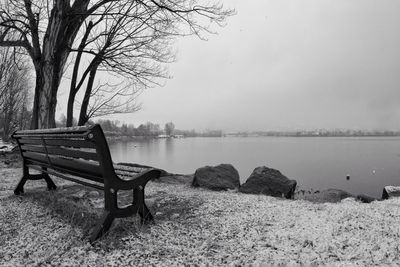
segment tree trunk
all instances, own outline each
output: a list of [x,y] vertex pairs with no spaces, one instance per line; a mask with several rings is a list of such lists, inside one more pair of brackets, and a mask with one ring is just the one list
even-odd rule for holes
[[39,71],[37,67],[35,65],[36,76],[35,91],[34,95],[34,99],[32,111],[32,116],[30,129],[38,129],[39,127],[38,113],[39,107],[38,109],[39,103],[39,96],[41,91],[42,85],[42,78]]
[[69,127],[73,126],[73,110],[74,102],[76,94],[74,92],[70,91],[67,105],[66,125],[64,126]]
[[57,102],[57,93],[59,84],[61,79],[62,71],[59,69],[63,69],[65,62],[54,62],[55,60],[41,65],[36,74],[35,97],[34,99],[33,114],[31,126],[32,129],[42,128],[43,129],[48,128],[52,128],[56,127],[55,120],[55,114]]
[[79,119],[78,125],[81,126],[85,124],[89,119],[87,112],[92,91],[94,81],[99,64],[100,63],[96,63],[91,70],[90,73],[87,86],[84,97],[82,102]]
[[73,8],[69,7],[69,1],[59,0],[55,0],[54,6],[52,10],[47,29],[44,37],[42,53],[33,59],[36,73],[36,81],[31,128],[52,128],[56,127],[55,120],[55,114],[57,102],[57,95],[58,89],[66,62],[70,52],[70,47],[75,39],[85,16],[72,18],[67,14],[76,12],[78,13],[86,11],[89,0],[75,1]]

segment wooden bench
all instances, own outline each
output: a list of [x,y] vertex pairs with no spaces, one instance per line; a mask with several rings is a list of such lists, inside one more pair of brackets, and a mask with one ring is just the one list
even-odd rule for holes
[[[104,191],[104,212],[100,221],[94,229],[90,239],[91,243],[102,236],[110,227],[114,219],[130,216],[137,213],[141,216],[142,223],[152,221],[153,217],[144,201],[144,190],[148,181],[160,176],[160,170],[154,169],[148,169],[139,173],[133,168],[115,166],[112,161],[108,145],[100,125],[90,126],[36,130],[15,131],[12,136],[17,141],[23,161],[23,176],[13,192],[17,195],[23,193],[25,181],[44,179],[49,190],[55,190],[56,186],[49,175],[54,175],[68,180]],[[120,190],[133,190],[133,203],[125,207],[118,207],[117,197]],[[29,169],[37,169],[40,174],[30,174]]]

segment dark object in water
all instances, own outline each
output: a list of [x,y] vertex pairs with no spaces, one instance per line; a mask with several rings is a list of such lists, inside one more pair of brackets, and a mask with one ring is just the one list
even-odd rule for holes
[[350,175],[348,173],[346,176],[346,180],[350,180]]

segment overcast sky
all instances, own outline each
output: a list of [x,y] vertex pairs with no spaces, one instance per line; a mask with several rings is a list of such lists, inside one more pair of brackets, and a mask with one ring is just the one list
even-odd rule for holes
[[400,129],[400,1],[395,0],[224,0],[225,6],[235,8],[238,14],[228,19],[226,27],[217,29],[218,35],[210,35],[207,42],[194,38],[184,38],[176,42],[177,61],[168,68],[173,78],[165,82],[165,86],[147,89],[139,98],[143,105],[142,110],[133,114],[121,115],[117,118],[136,125],[148,121],[163,124],[171,120],[180,129],[222,129],[226,131],[249,130],[287,130],[325,128],[374,129]]

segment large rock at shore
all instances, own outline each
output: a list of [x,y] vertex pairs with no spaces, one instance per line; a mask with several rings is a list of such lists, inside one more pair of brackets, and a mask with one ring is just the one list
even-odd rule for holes
[[289,199],[293,197],[297,183],[295,180],[290,180],[285,176],[280,173],[280,171],[270,168],[263,166],[256,168],[247,180],[240,188],[240,192],[254,194],[263,194],[276,197],[284,197]]
[[340,202],[344,199],[352,197],[354,197],[353,195],[343,190],[339,189],[329,189],[321,191],[318,195],[317,193],[315,196],[316,200],[315,202],[322,202],[320,203],[328,202],[335,203]]
[[389,199],[391,197],[400,197],[400,186],[385,186],[383,190],[382,197],[382,199]]
[[192,186],[198,187],[202,187],[218,191],[222,190],[235,189],[240,187],[240,179],[238,171],[230,164],[221,164],[215,167],[207,166],[197,169],[194,175]]
[[368,196],[369,195],[362,194],[360,194],[356,196],[356,199],[364,203],[370,203],[377,200],[376,198]]

